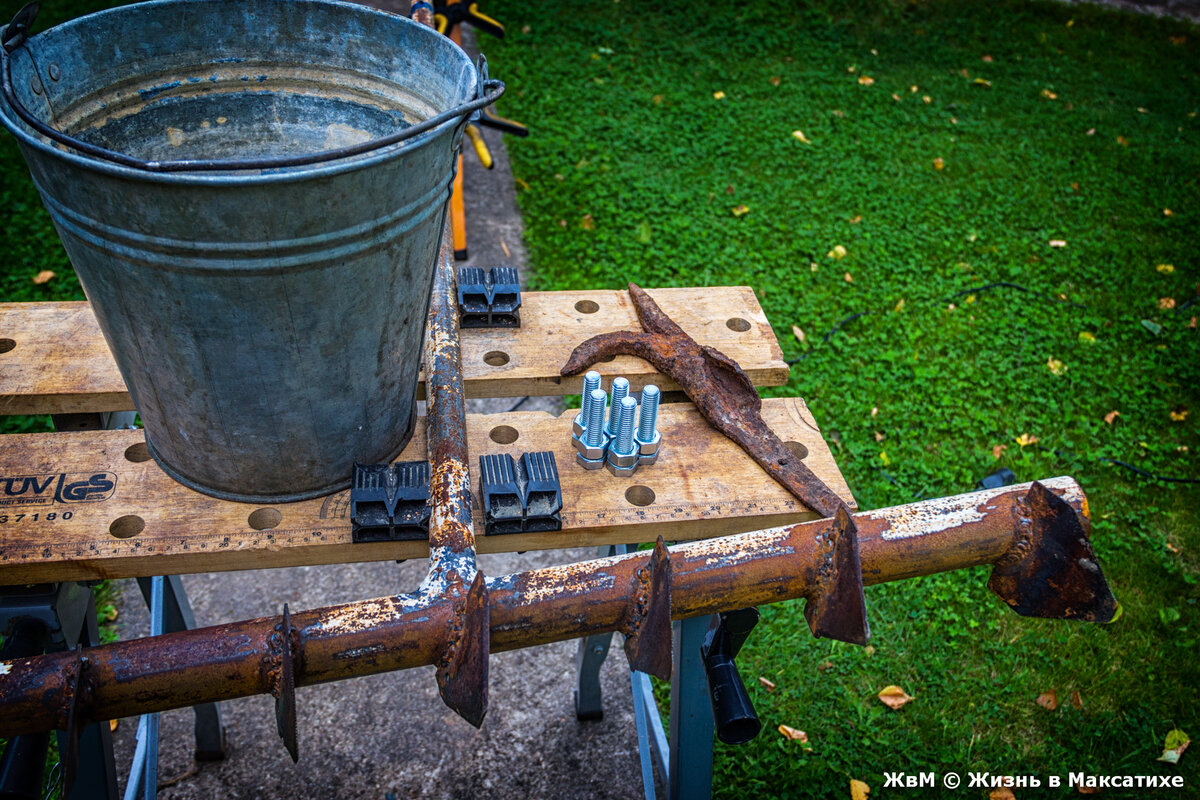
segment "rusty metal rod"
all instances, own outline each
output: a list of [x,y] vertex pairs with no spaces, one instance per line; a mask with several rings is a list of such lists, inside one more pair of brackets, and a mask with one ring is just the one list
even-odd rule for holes
[[[1068,603],[1068,611],[1038,609],[1036,590],[1014,598],[996,590],[1021,613],[1103,621],[1112,617],[1116,605],[1087,543],[1087,498],[1072,478],[1057,479],[856,514],[864,582],[874,584],[986,564],[1000,564],[1020,588],[1050,589]],[[100,646],[83,652],[87,662],[76,712],[87,720],[103,720],[271,691],[269,638],[281,618],[271,617]],[[819,585],[818,569],[836,521],[828,519],[675,546],[670,549],[672,617],[683,618],[813,595]],[[411,594],[294,613],[296,685],[300,686],[436,663],[455,615],[455,601]],[[638,570],[647,567],[651,554],[643,552],[497,577],[487,580],[491,651],[504,651],[626,628],[635,599]],[[0,664],[0,737],[62,728],[67,722],[69,683],[77,657],[71,653],[46,655]],[[1058,559],[1062,539],[1087,546],[1087,553]]]

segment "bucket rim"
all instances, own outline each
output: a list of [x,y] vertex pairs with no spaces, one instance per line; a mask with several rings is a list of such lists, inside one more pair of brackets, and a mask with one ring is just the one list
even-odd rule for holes
[[[268,184],[282,184],[334,176],[369,168],[430,144],[455,129],[464,127],[471,114],[449,119],[406,140],[363,153],[342,156],[326,162],[252,170],[205,171],[199,170],[157,171],[135,168],[58,147],[29,132],[23,120],[13,118],[14,109],[0,92],[0,123],[24,145],[40,151],[43,155],[69,163],[76,167],[119,178],[175,185],[244,187]],[[468,92],[478,95],[486,79],[462,49],[433,29],[405,17],[348,0],[261,0],[262,4],[294,7],[305,5],[320,5],[340,7],[353,13],[385,17],[391,23],[414,26],[441,40],[453,50],[458,50],[467,65],[471,83]],[[116,16],[134,9],[152,7],[209,4],[212,0],[145,0],[98,11],[68,20],[31,36],[30,40],[37,39],[52,31],[103,16]]]

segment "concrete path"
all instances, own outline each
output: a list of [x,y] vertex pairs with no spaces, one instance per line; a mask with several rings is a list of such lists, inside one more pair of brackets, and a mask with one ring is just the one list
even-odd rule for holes
[[[602,673],[606,712],[603,721],[580,723],[575,718],[572,696],[576,641],[492,656],[489,712],[481,730],[474,729],[448,709],[439,699],[432,667],[300,689],[297,696],[301,761],[294,766],[276,733],[272,698],[263,696],[222,703],[228,745],[225,761],[197,764],[193,761],[192,712],[183,710],[163,714],[160,763],[161,798],[288,798],[413,798],[587,798],[634,798],[642,793],[627,665],[617,649]],[[426,573],[426,560],[397,564],[391,562],[186,576],[183,581],[200,626],[279,613],[284,602],[299,610],[413,590]],[[501,135],[489,130],[484,132],[496,161],[493,171],[483,171],[468,146],[465,174],[470,260],[459,265],[526,265],[520,217],[516,209],[511,170]],[[481,567],[488,576],[593,557],[591,549],[480,557]],[[122,639],[148,634],[148,617],[135,583],[128,580],[122,594],[118,627]],[[124,719],[115,735],[122,789],[133,751],[137,719]],[[472,401],[468,412],[489,413],[510,409],[515,400]],[[533,397],[521,409],[558,409],[558,400]]]

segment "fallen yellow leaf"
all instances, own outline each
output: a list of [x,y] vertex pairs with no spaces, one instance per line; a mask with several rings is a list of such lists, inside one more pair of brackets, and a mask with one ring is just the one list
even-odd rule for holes
[[922,101],[927,104],[929,104],[932,102],[932,98],[928,95],[923,95],[922,97]]
[[803,343],[806,338],[804,331],[796,325],[792,325],[792,331],[794,336],[798,342]]
[[794,138],[803,143],[808,144],[812,144],[811,140],[809,140],[801,130],[794,130],[791,135]]
[[1158,303],[1158,307],[1163,310],[1173,309],[1176,305],[1175,299],[1170,297],[1164,297],[1159,299]]
[[109,721],[110,732],[115,732],[119,725],[119,719],[114,719]]
[[652,97],[652,101],[656,104],[661,104],[665,98],[664,99],[664,95],[657,94]]
[[34,284],[40,285],[46,283],[55,277],[56,277],[56,273],[49,270],[42,270],[35,275],[32,280]]
[[846,257],[847,251],[845,247],[841,244],[837,245],[827,253],[827,257],[836,260],[840,260]]
[[973,80],[973,84],[987,88],[991,88],[992,84],[991,82],[985,79],[977,77]]
[[878,408],[877,406],[873,406],[871,411],[870,414],[872,418],[877,417],[878,415]]
[[944,161],[941,157],[937,157],[932,162],[935,169],[940,171],[944,169],[945,165]]
[[1177,422],[1185,421],[1189,413],[1187,409],[1177,409],[1169,412],[1169,416],[1172,421]]
[[883,433],[879,431],[874,431],[874,437],[877,442],[882,442],[886,438]]
[[585,214],[582,218],[580,222],[581,227],[586,230],[593,230],[595,226],[594,220],[591,214]]
[[1083,710],[1083,703],[1080,691],[1076,690],[1072,692],[1071,698],[1072,706],[1078,710]]
[[992,453],[995,459],[999,460],[1007,449],[1007,445],[998,444],[992,447]]
[[911,87],[910,85],[910,92],[912,93],[916,93],[919,89],[920,88],[916,85],[912,85]]
[[713,99],[720,100],[725,99],[726,95],[723,91],[718,91],[713,93]]
[[1056,710],[1058,706],[1058,702],[1057,693],[1052,690],[1042,693],[1037,697],[1036,702],[1039,706],[1051,711]]
[[1164,216],[1173,216],[1174,212],[1169,208],[1164,208],[1163,211]]
[[850,272],[844,272],[844,281],[848,283],[853,283],[853,278]]
[[880,451],[879,456],[880,461],[885,467],[890,466],[892,462],[886,451]]
[[1073,191],[1078,192],[1081,190],[1081,186],[1079,182],[1073,182],[1069,185]]
[[760,675],[759,680],[760,684],[770,692],[773,692],[777,688],[775,683],[765,677],[761,676]]
[[989,793],[988,800],[1016,800],[1015,796],[1010,788],[1004,787],[994,789]]
[[781,83],[781,78],[778,76],[773,76],[768,80],[772,85],[778,87]]
[[739,204],[732,209],[731,212],[735,217],[740,217],[746,215],[750,211],[749,207],[744,204]]
[[1097,341],[1095,335],[1087,331],[1081,331],[1078,335],[1079,341],[1086,344],[1093,344]]
[[856,216],[848,220],[850,224],[857,224],[861,222],[863,218],[862,215],[856,215]]
[[1036,436],[1032,436],[1024,433],[1019,436],[1015,440],[1018,445],[1023,448],[1029,445],[1037,443],[1039,440]]
[[870,791],[869,785],[862,781],[854,779],[850,779],[850,792],[851,800],[868,800],[868,795]]
[[901,298],[894,307],[894,311],[897,312],[901,311],[905,307],[905,302],[904,298]]
[[891,98],[895,101],[900,102],[901,98],[897,93],[892,93]]
[[799,741],[803,744],[808,744],[808,737],[805,731],[796,729],[784,724],[779,724],[778,731],[786,738],[795,741]]
[[858,82],[860,85],[869,86],[873,85],[875,81],[871,76],[863,75],[858,78]]
[[1159,273],[1166,274],[1170,274],[1175,271],[1175,267],[1171,264],[1164,264],[1166,263],[1156,265],[1156,269]]
[[893,709],[898,709],[915,699],[906,693],[901,687],[894,685],[889,685],[879,692],[878,697],[884,704]]
[[1068,243],[1064,240],[1049,240],[1049,247],[1059,248],[1066,247]]
[[1173,764],[1178,763],[1179,759],[1190,743],[1190,739],[1185,732],[1180,729],[1173,729],[1167,734],[1163,753],[1157,760]]
[[993,63],[994,61],[993,57],[986,54],[980,59],[986,63]]
[[1047,360],[1047,367],[1055,376],[1064,374],[1069,368],[1060,360],[1052,357]]
[[1126,147],[1129,145],[1129,141],[1123,136],[1117,136],[1116,139],[1117,143],[1121,145]]
[[1041,96],[1047,99],[1053,100],[1057,99],[1057,94],[1046,89],[1041,90]]
[[1116,410],[1113,410],[1104,416],[1104,420],[1108,425],[1112,425],[1115,421],[1118,416],[1121,416],[1120,412]]

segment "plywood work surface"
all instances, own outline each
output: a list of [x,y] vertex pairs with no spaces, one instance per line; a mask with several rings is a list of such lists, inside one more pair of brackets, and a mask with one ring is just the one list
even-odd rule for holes
[[[348,490],[321,499],[267,507],[217,500],[178,485],[148,459],[141,430],[0,436],[0,585],[427,557],[425,542],[352,544]],[[653,541],[659,534],[668,540],[701,538],[768,527],[814,517],[727,438],[712,429],[691,404],[666,404],[659,410],[664,449],[658,463],[624,479],[579,468],[570,441],[573,410],[556,417],[537,411],[467,417],[478,549],[485,553]],[[478,458],[481,454],[553,450],[563,486],[562,532],[484,536],[478,505]],[[764,400],[763,417],[783,439],[790,442],[814,472],[852,504],[850,492],[804,402],[796,397]],[[423,419],[401,460],[425,459],[426,445]]]
[[[0,415],[116,411],[134,408],[88,303],[84,302],[0,303]],[[579,394],[582,377],[560,378],[559,371],[575,346],[593,335],[618,330],[641,330],[627,291],[524,292],[521,329],[467,329],[461,335],[464,382],[468,397],[490,397]],[[698,342],[718,348],[738,362],[758,386],[786,385],[788,369],[772,329],[752,290],[747,287],[653,289],[650,296]],[[649,381],[666,391],[679,388],[642,359],[621,357],[596,367],[605,376],[628,376],[635,391]]]

